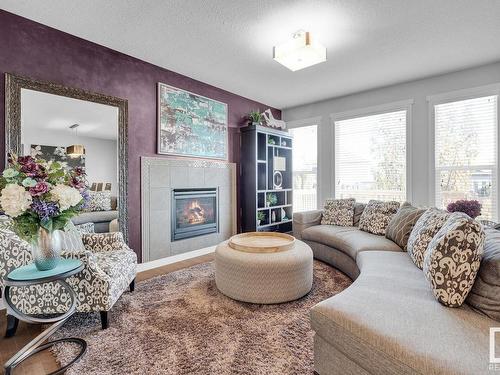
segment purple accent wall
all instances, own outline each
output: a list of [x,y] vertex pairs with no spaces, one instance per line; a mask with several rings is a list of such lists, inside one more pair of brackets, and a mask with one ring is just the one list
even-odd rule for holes
[[[130,245],[141,257],[140,198],[140,156],[156,156],[156,82],[161,82],[197,93],[224,102],[228,104],[229,140],[229,158],[231,162],[239,163],[239,127],[245,124],[243,118],[250,110],[257,108],[264,109],[268,106],[198,81],[60,31],[4,11],[0,9],[0,122],[2,130],[0,134],[0,166],[4,165],[5,126],[4,119],[4,73],[10,73],[119,97],[128,99],[129,119],[129,223]],[[279,118],[282,112],[273,108],[274,115]],[[167,45],[164,53],[168,53]]]

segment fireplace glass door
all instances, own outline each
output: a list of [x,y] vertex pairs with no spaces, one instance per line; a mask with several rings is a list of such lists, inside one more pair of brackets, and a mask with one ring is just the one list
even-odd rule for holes
[[218,193],[216,188],[204,189],[174,189],[172,195],[172,241],[218,232]]

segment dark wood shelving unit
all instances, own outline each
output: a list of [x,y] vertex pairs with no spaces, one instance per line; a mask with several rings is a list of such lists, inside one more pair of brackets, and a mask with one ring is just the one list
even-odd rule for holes
[[[242,232],[259,231],[270,231],[289,232],[292,228],[291,222],[292,216],[293,190],[292,153],[293,141],[292,136],[287,132],[262,126],[250,125],[241,129],[240,180],[241,184]],[[282,176],[281,187],[276,187],[273,176],[277,168]],[[268,198],[271,194],[276,196],[276,203],[272,205],[267,204]],[[264,213],[265,219],[259,223],[257,217],[259,211]]]

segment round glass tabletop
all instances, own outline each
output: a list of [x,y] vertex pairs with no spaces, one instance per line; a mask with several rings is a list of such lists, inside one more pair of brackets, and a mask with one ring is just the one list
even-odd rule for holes
[[8,274],[7,279],[14,281],[24,281],[37,280],[52,277],[70,272],[78,268],[82,265],[82,261],[75,259],[60,259],[56,267],[50,270],[43,271],[39,271],[36,267],[34,263],[29,264],[15,269]]

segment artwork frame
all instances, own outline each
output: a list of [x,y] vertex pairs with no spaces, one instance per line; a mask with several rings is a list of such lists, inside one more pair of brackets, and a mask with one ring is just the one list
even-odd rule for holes
[[[229,154],[228,105],[220,101],[195,93],[166,84],[158,82],[157,87],[157,154],[181,157],[229,161]],[[212,121],[195,116],[197,111],[208,112]],[[182,134],[180,136],[174,133]]]

